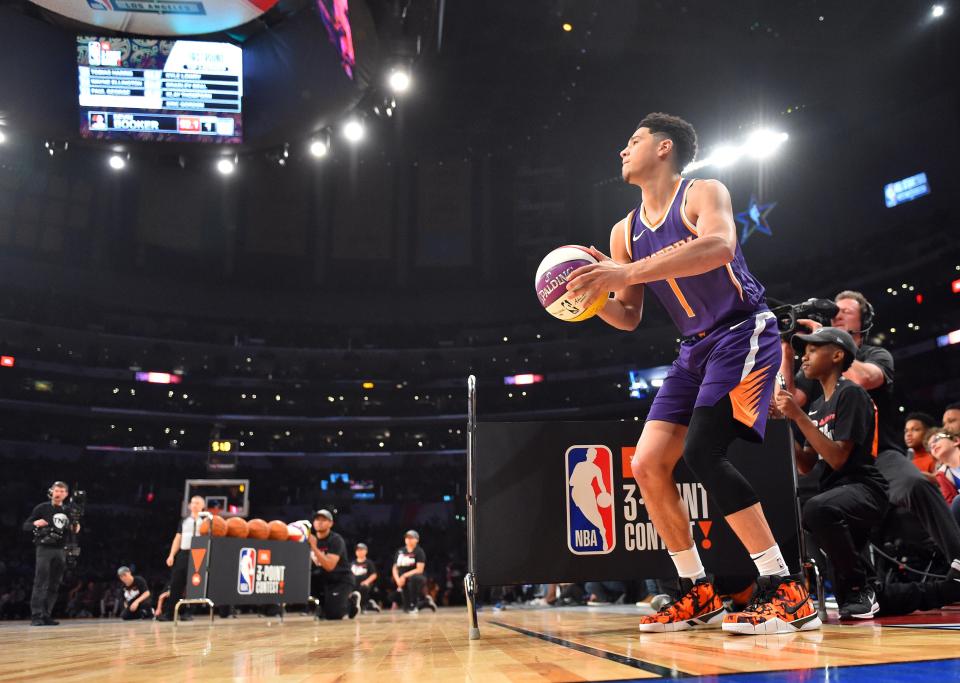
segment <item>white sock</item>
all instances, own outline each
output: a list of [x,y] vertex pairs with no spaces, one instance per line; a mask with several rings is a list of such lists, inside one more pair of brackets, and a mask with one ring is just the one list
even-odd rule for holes
[[789,575],[789,571],[778,545],[776,544],[771,547],[759,553],[750,555],[756,566],[759,574],[762,576],[785,576]]
[[700,558],[695,544],[688,549],[676,553],[668,552],[675,565],[680,577],[689,579],[695,581],[701,578],[705,578],[706,574]]

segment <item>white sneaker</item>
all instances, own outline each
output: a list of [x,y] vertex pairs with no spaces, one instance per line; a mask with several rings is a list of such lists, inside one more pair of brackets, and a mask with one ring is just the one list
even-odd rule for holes
[[349,594],[348,599],[349,606],[348,607],[348,617],[352,619],[356,618],[360,612],[360,606],[361,596],[358,591],[354,591]]

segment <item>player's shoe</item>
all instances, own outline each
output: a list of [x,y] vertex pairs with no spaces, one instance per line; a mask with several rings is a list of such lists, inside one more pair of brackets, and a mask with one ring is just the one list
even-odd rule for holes
[[639,630],[643,632],[670,632],[687,630],[700,627],[717,628],[727,612],[711,581],[705,578],[695,583],[688,579],[681,579],[681,589],[687,591],[677,601],[664,606],[654,614],[642,617],[639,624]]
[[367,605],[364,609],[364,611],[370,610],[377,613],[381,612],[381,607],[377,602],[372,599],[367,601]]
[[423,602],[423,607],[431,610],[435,613],[437,610],[437,606],[432,596],[426,595]]
[[875,592],[871,587],[866,587],[847,597],[848,598],[840,608],[839,613],[840,619],[872,619],[874,615],[878,612],[880,607],[877,601]]
[[821,629],[822,623],[804,584],[793,576],[760,576],[757,580],[757,590],[752,601],[744,611],[729,614],[724,618],[722,626],[724,631],[736,634],[749,635],[788,633]]
[[357,617],[360,611],[361,594],[357,591],[352,591],[348,597],[348,618],[353,619]]

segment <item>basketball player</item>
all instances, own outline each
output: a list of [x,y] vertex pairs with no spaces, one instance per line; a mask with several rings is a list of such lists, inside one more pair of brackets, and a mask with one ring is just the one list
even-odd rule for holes
[[587,450],[586,459],[575,466],[571,475],[569,484],[572,488],[570,496],[590,523],[594,525],[600,533],[604,551],[608,550],[607,533],[598,506],[598,497],[594,490],[593,485],[594,479],[598,482],[601,496],[607,493],[600,468],[594,464],[596,457],[596,449],[592,448]]
[[[591,299],[614,292],[598,315],[611,326],[631,332],[641,320],[645,289],[649,288],[665,307],[682,335],[680,351],[650,409],[631,466],[653,523],[666,544],[684,587],[680,599],[640,621],[640,630],[658,632],[722,626],[725,631],[749,634],[776,633],[815,629],[821,625],[803,582],[790,574],[753,489],[727,458],[727,448],[737,437],[759,442],[763,437],[781,352],[775,319],[765,303],[763,286],[750,274],[737,240],[729,193],[719,181],[682,179],[681,171],[696,156],[696,133],[688,121],[658,112],[643,118],[621,152],[623,181],[640,187],[643,201],[610,231],[611,258],[591,248],[599,263],[578,268],[571,275],[567,288]],[[681,456],[695,473],[753,559],[759,574],[756,596],[744,612],[727,614],[694,546],[688,512],[678,493],[672,470]]]

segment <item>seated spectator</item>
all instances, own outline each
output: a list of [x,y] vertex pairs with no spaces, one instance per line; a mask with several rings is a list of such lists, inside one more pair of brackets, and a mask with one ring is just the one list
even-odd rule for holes
[[777,406],[784,416],[793,421],[803,436],[795,443],[797,464],[801,473],[808,473],[819,460],[823,461],[818,494],[808,500],[802,511],[802,522],[828,557],[834,569],[834,587],[842,618],[871,618],[879,609],[875,587],[871,584],[875,574],[862,552],[873,526],[881,520],[887,508],[887,483],[874,463],[877,453],[876,434],[876,409],[865,389],[841,375],[854,361],[857,347],[848,332],[835,328],[822,328],[811,334],[794,336],[793,345],[803,347],[802,371],[806,378],[817,380],[822,387],[822,396],[811,405],[809,414],[801,408],[790,392],[780,390],[776,396]]
[[927,451],[924,438],[927,432],[935,426],[935,419],[926,413],[914,412],[907,415],[904,430],[904,442],[907,448],[907,456],[926,478],[932,482],[936,480],[935,472],[937,465],[931,454]]
[[942,420],[943,428],[949,432],[956,434],[960,434],[960,402],[955,402],[948,405],[945,409]]
[[936,475],[938,485],[955,518],[960,525],[960,472],[960,434],[942,429],[930,431],[926,442],[933,456],[939,464]]
[[626,587],[624,583],[620,581],[607,581],[603,582],[586,582],[585,589],[588,596],[587,605],[594,606],[607,605],[615,602],[622,603],[624,597],[626,592]]
[[122,565],[116,572],[124,587],[123,595],[124,599],[124,608],[120,618],[124,620],[152,619],[153,613],[150,603],[151,593],[145,580],[140,576],[134,576],[129,568]]

